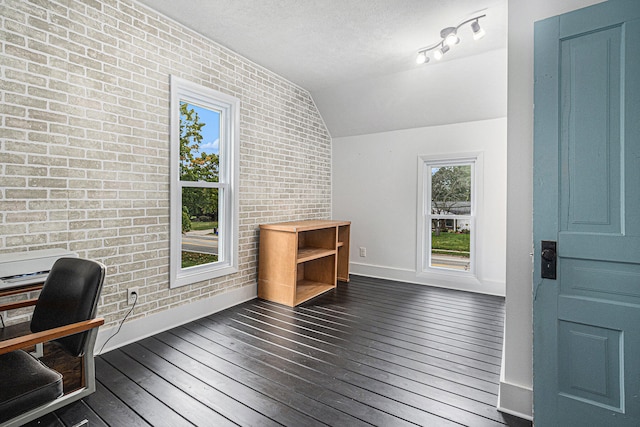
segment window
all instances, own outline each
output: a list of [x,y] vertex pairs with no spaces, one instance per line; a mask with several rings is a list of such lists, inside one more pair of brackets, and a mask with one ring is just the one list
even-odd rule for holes
[[238,99],[176,77],[171,76],[171,186],[170,234],[171,244],[170,287],[177,287],[233,273],[238,270],[238,238],[237,191],[238,169],[239,103]]
[[421,170],[419,187],[421,199],[420,203],[419,224],[420,236],[418,249],[420,273],[456,273],[470,275],[475,274],[475,256],[474,252],[476,236],[476,199],[478,155],[447,158],[420,157],[419,164]]

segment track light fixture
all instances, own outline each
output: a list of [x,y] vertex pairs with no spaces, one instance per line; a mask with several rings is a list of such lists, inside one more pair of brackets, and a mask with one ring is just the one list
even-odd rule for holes
[[440,34],[441,40],[433,45],[419,49],[416,59],[416,64],[421,64],[428,63],[430,59],[428,54],[433,51],[433,58],[436,60],[440,60],[449,50],[460,42],[460,38],[458,36],[458,30],[466,24],[471,23],[471,28],[474,40],[478,40],[485,36],[485,30],[479,25],[479,20],[487,16],[484,14],[469,19],[461,23],[455,27],[447,27],[441,30]]

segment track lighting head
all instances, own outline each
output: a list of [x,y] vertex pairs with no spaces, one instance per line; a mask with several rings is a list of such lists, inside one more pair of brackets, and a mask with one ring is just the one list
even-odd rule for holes
[[434,59],[439,60],[443,57],[445,53],[447,53],[450,49],[449,45],[445,44],[443,44],[441,48],[436,50],[434,53]]
[[416,63],[419,64],[423,64],[429,62],[430,58],[426,55],[426,52],[419,52],[417,57],[416,58]]
[[484,29],[480,27],[478,20],[476,20],[470,24],[473,32],[473,36],[474,40],[478,40],[485,36],[486,33]]
[[440,31],[441,38],[443,39],[444,43],[450,47],[453,47],[454,45],[458,44],[460,40],[457,35],[457,31],[455,27],[448,27]]
[[418,54],[416,58],[416,63],[421,64],[428,63],[430,59],[428,53],[432,51],[434,59],[438,60],[442,59],[443,55],[448,52],[451,48],[460,42],[460,39],[457,34],[458,30],[465,24],[471,23],[471,28],[473,32],[473,36],[474,40],[478,40],[485,36],[485,30],[479,25],[479,20],[487,16],[484,14],[469,19],[461,23],[455,27],[445,27],[440,32],[441,41],[418,50]]

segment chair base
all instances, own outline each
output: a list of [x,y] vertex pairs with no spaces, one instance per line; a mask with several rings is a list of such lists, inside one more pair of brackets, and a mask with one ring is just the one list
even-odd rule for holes
[[1,427],[18,427],[83,398],[95,392],[96,388],[95,377],[95,363],[93,351],[98,329],[96,328],[89,331],[87,339],[87,351],[83,358],[83,375],[85,382],[85,386],[72,392],[67,393],[52,401],[27,411],[1,424]]
[[2,387],[0,391],[0,422],[6,421],[28,410],[35,408],[59,398],[63,395],[63,384],[62,375],[56,371],[48,367],[25,351],[19,350],[0,355],[0,383]]
[[22,426],[27,423],[72,403],[92,394],[96,389],[90,390],[87,387],[67,394],[53,401],[24,413],[0,425],[3,427],[17,427]]

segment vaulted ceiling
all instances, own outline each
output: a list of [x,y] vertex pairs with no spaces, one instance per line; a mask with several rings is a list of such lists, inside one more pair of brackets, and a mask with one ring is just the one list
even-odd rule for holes
[[[311,93],[332,135],[337,137],[506,116],[506,38],[507,0],[194,0],[184,2],[170,0],[138,0],[150,7],[299,85]],[[480,22],[487,32],[487,36],[477,42],[472,40],[468,26],[459,30],[462,41],[440,61],[418,66],[415,61],[417,49],[438,42],[441,28],[453,26],[477,14],[487,14]]]

